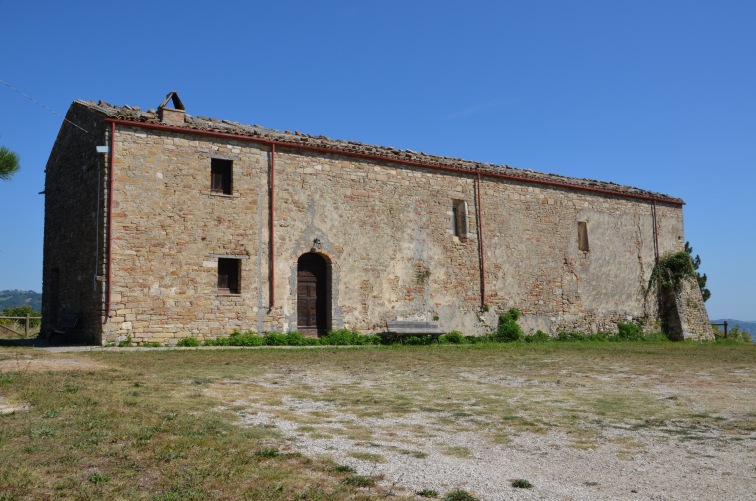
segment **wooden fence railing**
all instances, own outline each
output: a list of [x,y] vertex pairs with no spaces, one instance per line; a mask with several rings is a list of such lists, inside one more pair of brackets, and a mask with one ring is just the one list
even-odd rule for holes
[[8,319],[9,320],[19,321],[20,320],[23,326],[23,333],[19,332],[10,326],[18,326],[18,322],[8,325],[9,324],[0,323],[0,330],[7,331],[23,337],[28,338],[34,323],[41,321],[41,316],[33,316],[27,315],[24,317],[0,316],[0,320]]
[[729,322],[725,321],[722,323],[713,323],[710,325],[715,326],[723,326],[724,328],[724,337],[727,338],[728,330],[728,323]]

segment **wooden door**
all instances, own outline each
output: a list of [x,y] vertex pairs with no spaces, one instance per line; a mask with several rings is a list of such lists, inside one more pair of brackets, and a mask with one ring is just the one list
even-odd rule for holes
[[302,254],[298,261],[297,274],[297,330],[308,336],[324,335],[327,333],[328,325],[330,302],[328,294],[327,278],[328,280],[327,265],[325,259],[319,255],[314,253]]
[[318,313],[317,308],[318,304],[317,283],[317,276],[310,270],[298,270],[297,295],[297,320],[298,330],[306,334],[316,334],[318,321]]

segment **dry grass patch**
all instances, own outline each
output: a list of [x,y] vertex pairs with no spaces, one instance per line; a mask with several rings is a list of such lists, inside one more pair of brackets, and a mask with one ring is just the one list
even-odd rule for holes
[[69,371],[84,370],[100,370],[106,368],[104,364],[87,358],[75,357],[68,358],[52,357],[33,357],[19,352],[12,355],[6,355],[0,359],[0,374],[17,373]]
[[[238,427],[235,412],[217,410],[219,401],[207,395],[209,387],[220,383],[217,374],[231,373],[227,354],[206,352],[90,353],[70,356],[71,360],[88,360],[87,368],[101,367],[97,370],[71,370],[81,364],[58,364],[68,367],[51,373],[39,367],[48,367],[49,357],[36,350],[22,350],[27,367],[37,367],[10,373],[1,371],[0,396],[29,403],[29,411],[0,417],[0,499],[194,499],[369,499],[370,494],[343,482],[344,475],[330,470],[328,463],[304,457],[288,448],[276,428],[262,426]],[[243,355],[235,368],[252,377],[257,371],[246,366],[251,360]],[[278,450],[278,454],[257,454],[262,450]],[[55,360],[68,360],[67,355],[56,355]]]
[[[306,453],[306,440],[344,444],[349,452],[373,454],[378,469],[400,458],[422,465],[435,448],[461,462],[480,453],[467,444],[443,441],[458,434],[471,434],[491,444],[508,444],[523,433],[567,437],[557,446],[589,449],[610,445],[623,455],[643,454],[643,446],[627,438],[637,430],[653,430],[675,441],[749,440],[756,429],[754,347],[692,344],[575,343],[555,346],[545,345],[293,350],[213,350],[93,353],[48,356],[32,349],[0,350],[0,362],[13,364],[0,371],[0,394],[7,402],[28,403],[28,410],[0,417],[0,499],[87,498],[211,499],[216,498],[289,499],[358,499],[380,494],[380,487],[371,486],[371,490],[343,481],[348,472],[336,471],[329,461],[301,456],[299,448]],[[358,443],[381,443],[380,454],[366,452]]]
[[350,452],[349,456],[357,459],[373,463],[383,463],[387,462],[385,456],[380,454],[364,452],[360,452],[356,451],[357,452]]
[[460,446],[447,446],[442,448],[442,453],[449,456],[465,459],[469,459],[473,457],[472,451],[468,447]]

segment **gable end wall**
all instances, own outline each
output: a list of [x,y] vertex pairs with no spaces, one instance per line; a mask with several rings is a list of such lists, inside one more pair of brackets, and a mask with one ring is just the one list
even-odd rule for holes
[[[43,277],[42,332],[47,333],[59,326],[65,316],[78,316],[77,326],[68,336],[67,341],[79,341],[100,344],[104,312],[103,301],[106,254],[104,226],[106,211],[107,155],[96,154],[96,147],[107,144],[106,128],[100,117],[82,107],[73,105],[65,118],[82,127],[87,133],[65,121],[46,165]],[[55,272],[58,280],[57,293],[54,289]]]

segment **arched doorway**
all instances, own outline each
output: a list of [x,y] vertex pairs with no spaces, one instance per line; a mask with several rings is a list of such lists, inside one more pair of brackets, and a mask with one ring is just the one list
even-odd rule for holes
[[330,319],[330,296],[329,267],[327,261],[320,255],[316,253],[305,253],[298,259],[297,268],[297,330],[306,335],[325,335],[329,329]]

